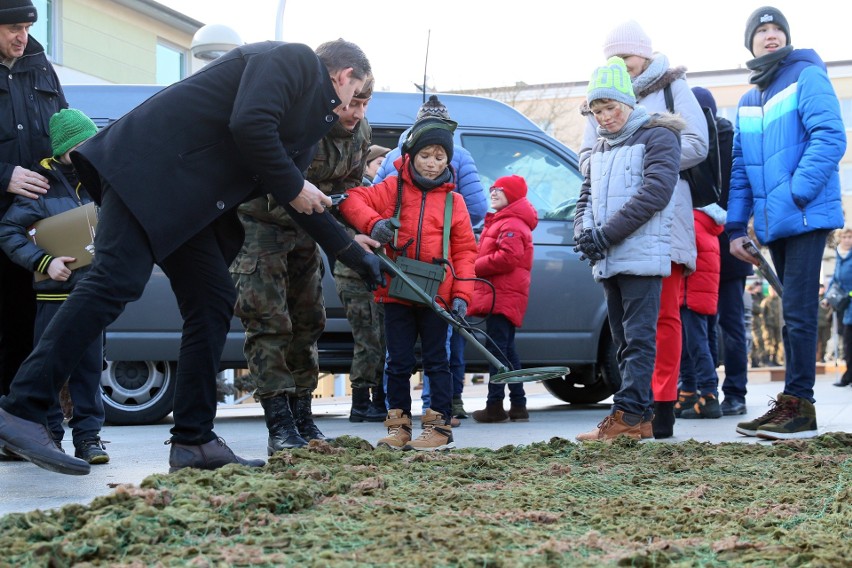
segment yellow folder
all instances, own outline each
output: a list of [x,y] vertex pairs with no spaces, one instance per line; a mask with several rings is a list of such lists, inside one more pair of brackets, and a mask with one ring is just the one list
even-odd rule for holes
[[[97,224],[97,209],[95,203],[91,202],[87,204],[41,220],[35,223],[27,229],[28,236],[32,242],[54,257],[64,256],[75,257],[75,262],[69,263],[68,267],[73,270],[77,268],[91,264],[95,254],[94,241]],[[34,272],[35,281],[42,281],[50,278],[45,274]]]

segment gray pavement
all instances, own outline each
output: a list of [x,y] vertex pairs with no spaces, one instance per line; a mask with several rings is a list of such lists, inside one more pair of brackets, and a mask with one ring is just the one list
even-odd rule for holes
[[[0,514],[57,508],[70,503],[88,504],[96,497],[109,494],[117,484],[138,484],[150,474],[167,472],[169,447],[163,444],[169,437],[170,419],[150,426],[106,426],[101,434],[112,460],[109,464],[93,467],[89,476],[75,477],[52,473],[25,462],[0,462]],[[610,400],[600,404],[578,406],[563,403],[548,393],[541,384],[531,383],[526,386],[531,419],[526,423],[479,424],[468,418],[454,433],[457,446],[498,448],[508,444],[526,444],[548,440],[555,436],[573,440],[576,435],[592,428],[608,413]],[[675,443],[691,439],[714,443],[728,442],[767,443],[735,433],[736,422],[759,416],[767,410],[767,403],[783,389],[783,383],[771,381],[769,371],[752,371],[749,378],[748,413],[744,416],[725,417],[715,420],[679,420],[675,426],[675,437],[668,442]],[[267,436],[260,405],[252,403],[219,407],[215,431],[241,456],[252,458],[265,457]],[[824,375],[817,375],[815,394],[820,432],[844,431],[852,433],[852,388],[832,387],[842,369],[828,366]],[[347,434],[361,437],[373,443],[386,433],[381,423],[351,423],[347,420],[351,400],[347,397],[315,399],[314,412],[319,426],[329,437]],[[464,402],[467,412],[483,408],[487,391],[486,384],[465,386]],[[420,411],[419,391],[413,391],[415,415]]]

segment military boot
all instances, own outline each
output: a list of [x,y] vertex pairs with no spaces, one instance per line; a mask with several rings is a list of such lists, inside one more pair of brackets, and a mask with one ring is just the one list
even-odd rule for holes
[[382,383],[382,379],[380,377],[378,386],[371,387],[372,397],[371,406],[377,411],[382,413],[383,417],[387,415],[386,398],[386,394]]
[[307,446],[307,442],[300,434],[296,426],[293,414],[286,394],[259,400],[263,408],[267,427],[269,432],[267,451],[270,456],[277,451]]
[[298,431],[302,438],[306,440],[331,440],[322,433],[314,422],[312,416],[311,404],[313,396],[310,394],[299,396],[289,395],[290,404]]
[[349,422],[383,422],[387,414],[384,409],[379,410],[371,404],[370,397],[370,387],[353,387],[352,392],[352,406],[349,417]]

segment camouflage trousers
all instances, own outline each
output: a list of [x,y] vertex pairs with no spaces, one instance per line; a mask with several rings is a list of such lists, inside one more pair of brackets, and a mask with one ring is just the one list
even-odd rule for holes
[[377,387],[382,384],[384,371],[386,348],[384,332],[384,305],[375,302],[373,293],[367,290],[363,280],[357,275],[353,278],[341,275],[335,268],[335,278],[336,288],[352,331],[354,342],[354,350],[350,373],[350,380],[352,388]]
[[258,399],[285,394],[300,396],[313,393],[318,383],[319,363],[316,343],[325,327],[326,318],[321,286],[322,264],[318,246],[305,232],[291,223],[285,225],[260,220],[240,212],[240,218],[246,233],[243,247],[230,269],[238,294],[235,311],[246,330],[244,351],[251,376],[257,387],[255,395]]

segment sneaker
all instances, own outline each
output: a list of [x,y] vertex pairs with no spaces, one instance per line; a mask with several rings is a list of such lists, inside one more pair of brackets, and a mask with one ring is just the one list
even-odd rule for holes
[[683,410],[688,408],[692,408],[694,404],[698,402],[699,396],[696,392],[678,391],[678,399],[674,406],[674,414],[676,418],[680,417]]
[[463,404],[462,398],[459,396],[452,399],[451,413],[454,418],[461,419],[465,419],[469,417],[465,410]]
[[745,403],[728,398],[725,398],[720,405],[723,416],[740,415],[746,414],[747,410]]
[[384,447],[395,450],[402,450],[412,438],[412,424],[411,417],[403,414],[402,409],[390,409],[384,424],[388,431],[388,435],[380,439],[377,443],[377,447]]
[[[610,441],[619,436],[623,435],[636,440],[642,440],[641,419],[643,418],[639,415],[629,414],[617,409],[613,414],[609,415],[593,430],[576,436],[577,441]],[[625,418],[631,422],[635,421],[635,425],[625,421]]]
[[[756,433],[758,438],[773,440],[800,439],[816,437],[818,433],[815,408],[813,404],[806,399],[780,394],[778,394],[779,402],[776,407],[781,406],[780,410],[774,414],[772,418],[759,426]],[[781,401],[781,397],[785,398]]]
[[720,404],[717,398],[712,394],[707,394],[698,398],[692,407],[684,408],[680,414],[680,418],[685,419],[700,419],[704,418],[715,419],[722,417],[722,412]]
[[109,462],[109,456],[105,450],[105,446],[99,437],[96,437],[74,442],[75,452],[75,457],[83,460],[90,464],[105,464]]
[[421,419],[423,429],[419,437],[406,444],[403,449],[405,450],[428,451],[436,451],[447,450],[455,448],[452,432],[452,426],[447,424],[442,414],[430,409],[428,409]]
[[478,374],[474,374],[471,379],[471,383],[473,384],[477,384],[484,383],[484,375]]
[[[781,393],[776,399],[771,399],[768,404],[771,406],[770,410],[763,415],[753,420],[737,423],[736,432],[746,436],[757,436],[758,429],[763,425],[775,419],[776,415],[782,414],[787,416],[790,411],[786,407],[792,404],[795,406],[798,399]],[[816,428],[815,419],[814,415],[814,428]]]

